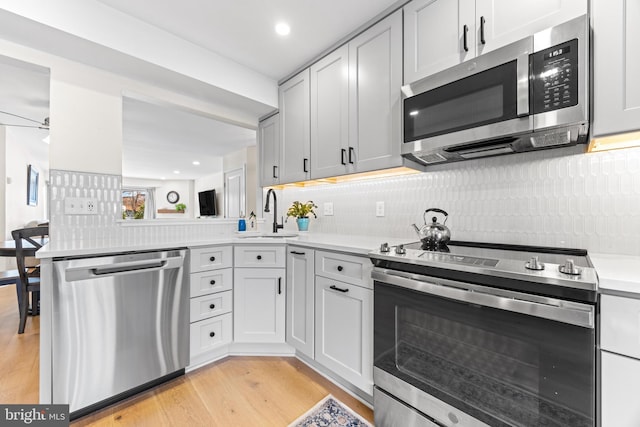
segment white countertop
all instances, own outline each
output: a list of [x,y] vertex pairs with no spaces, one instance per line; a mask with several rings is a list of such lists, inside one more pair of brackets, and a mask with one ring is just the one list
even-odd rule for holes
[[609,254],[590,254],[589,256],[597,272],[599,281],[599,290],[603,293],[625,293],[634,296],[640,297],[640,256],[619,255]]
[[384,238],[375,236],[352,236],[339,234],[300,233],[296,236],[284,237],[238,237],[238,232],[228,236],[223,236],[196,241],[167,240],[136,244],[125,244],[119,241],[104,241],[51,242],[37,252],[37,257],[42,259],[49,258],[102,255],[136,251],[160,250],[174,248],[199,247],[211,245],[230,244],[293,244],[312,248],[346,252],[359,255],[367,255],[368,252],[377,248],[385,241],[392,245],[406,242],[407,239],[393,238]]

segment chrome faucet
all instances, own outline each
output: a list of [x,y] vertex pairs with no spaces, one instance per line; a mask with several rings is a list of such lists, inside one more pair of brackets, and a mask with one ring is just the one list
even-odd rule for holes
[[273,189],[269,189],[266,196],[266,204],[264,210],[264,212],[270,213],[269,205],[270,195],[273,194],[273,202],[274,200],[273,207],[274,205],[273,214],[273,233],[277,233],[277,229],[283,229],[284,225],[277,223],[277,199],[275,191]]

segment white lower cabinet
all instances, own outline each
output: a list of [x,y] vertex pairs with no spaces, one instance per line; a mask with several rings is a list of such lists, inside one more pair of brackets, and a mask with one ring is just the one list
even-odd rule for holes
[[601,422],[601,427],[635,427],[640,426],[640,374],[640,360],[607,352],[601,351],[601,373],[602,377],[601,386]]
[[286,296],[285,269],[277,268],[272,269],[252,268],[236,268],[234,273],[234,341],[245,343],[285,343],[285,306]]
[[232,245],[191,248],[189,258],[190,306],[190,366],[194,367],[209,362],[225,355],[227,346],[233,342],[232,313],[233,290]]
[[223,346],[232,342],[232,314],[229,313],[197,322],[191,324],[190,329],[190,349],[191,365],[196,364],[192,361],[199,360],[204,355]]
[[609,295],[601,295],[601,314],[600,318],[601,330],[601,379],[600,383],[601,391],[601,427],[635,427],[640,426],[640,367],[640,299],[628,298]]
[[300,352],[310,358],[314,359],[314,264],[315,250],[303,247],[289,246],[287,256],[287,287],[286,338],[286,342]]
[[373,389],[373,290],[371,289],[330,279],[320,276],[316,276],[315,307],[315,360],[333,371],[371,396]]

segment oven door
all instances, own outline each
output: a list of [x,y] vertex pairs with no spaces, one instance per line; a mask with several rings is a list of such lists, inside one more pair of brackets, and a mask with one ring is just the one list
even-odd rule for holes
[[435,151],[440,148],[454,145],[463,147],[469,143],[526,133],[533,131],[533,120],[530,115],[529,56],[533,48],[533,38],[527,38],[403,87],[403,154],[419,151]]
[[509,426],[595,426],[595,306],[476,285],[375,268],[374,273],[374,381],[377,388],[397,398],[426,416],[442,424]]

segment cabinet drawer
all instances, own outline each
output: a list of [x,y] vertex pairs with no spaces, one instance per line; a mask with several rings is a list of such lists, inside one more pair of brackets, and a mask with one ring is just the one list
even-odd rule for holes
[[190,273],[223,268],[232,267],[232,256],[233,254],[231,246],[222,246],[218,247],[210,247],[190,249]]
[[190,324],[190,356],[192,361],[197,356],[208,351],[212,350],[222,345],[232,343],[232,314],[229,313],[209,319]]
[[233,269],[231,268],[195,273],[190,274],[190,294],[191,298],[232,289],[233,279]]
[[275,267],[284,268],[286,263],[285,252],[285,246],[276,246],[263,245],[259,246],[236,246],[234,249],[235,267],[251,267],[270,268]]
[[316,274],[326,277],[369,288],[373,288],[371,277],[373,266],[371,262],[368,258],[330,252],[316,251],[315,268]]
[[190,299],[190,321],[194,322],[206,319],[218,315],[230,312],[232,308],[232,290],[218,293]]
[[640,300],[608,295],[601,295],[601,349],[611,351],[640,359]]

